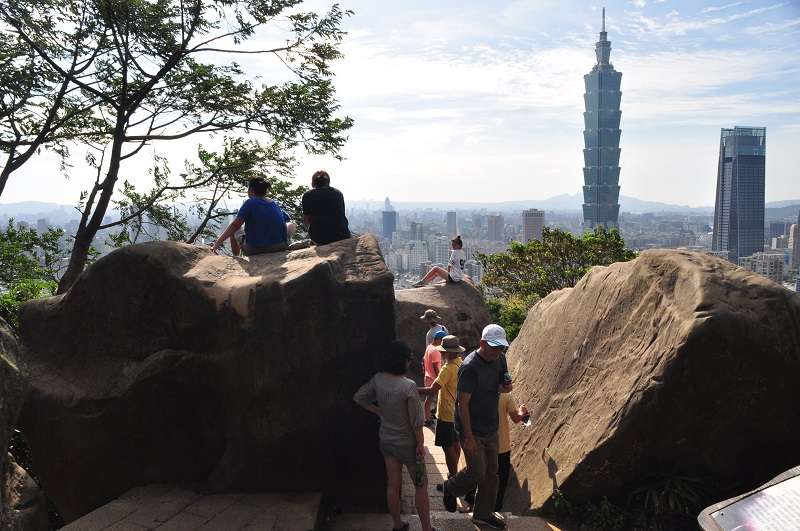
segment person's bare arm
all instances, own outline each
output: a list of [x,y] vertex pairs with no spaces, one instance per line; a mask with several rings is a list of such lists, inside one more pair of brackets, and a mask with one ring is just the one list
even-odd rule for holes
[[243,224],[245,219],[237,218],[233,220],[225,230],[217,239],[212,246],[212,250],[216,252],[216,250],[220,248],[229,237],[236,233]]
[[309,214],[304,214],[303,218],[303,222],[306,227],[310,227],[312,222],[312,216]]
[[374,379],[371,379],[358,390],[354,396],[353,399],[357,404],[366,410],[375,414],[381,417],[381,411],[378,406],[375,405],[376,397],[376,393]]
[[459,416],[464,442],[464,449],[466,452],[473,453],[476,449],[476,443],[472,432],[469,405],[471,398],[471,393],[459,392],[458,397]]
[[438,383],[434,382],[431,387],[418,387],[418,392],[423,395],[435,395],[442,388]]
[[527,412],[527,410],[523,404],[518,409],[510,410],[508,414],[512,421],[516,424],[520,423]]
[[433,362],[432,366],[434,374],[434,377],[438,377],[439,374],[441,369],[441,360]]

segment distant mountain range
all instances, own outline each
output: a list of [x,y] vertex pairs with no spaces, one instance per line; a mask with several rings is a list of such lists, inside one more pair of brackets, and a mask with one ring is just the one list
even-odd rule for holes
[[[473,210],[486,209],[492,211],[517,211],[533,208],[547,211],[580,213],[582,209],[583,197],[581,193],[575,194],[563,194],[542,200],[521,200],[489,203],[467,202],[408,202],[398,201],[392,203],[396,210],[436,209],[441,210]],[[637,214],[648,213],[676,213],[713,214],[714,206],[695,207],[643,200],[627,196],[620,196],[621,211]],[[786,210],[788,216],[793,208],[795,217],[800,206],[800,199],[794,200],[771,202],[765,203],[771,217],[777,217],[776,209]],[[355,207],[369,208],[375,210],[383,209],[384,201],[357,200],[348,202],[348,206]]]
[[[421,210],[426,209],[449,210],[464,210],[513,211],[518,212],[524,209],[535,208],[547,211],[580,213],[583,199],[581,194],[562,194],[548,199],[540,200],[523,200],[488,203],[468,202],[392,202],[396,210]],[[63,224],[80,216],[74,206],[43,202],[30,201],[14,203],[0,203],[0,218],[12,218],[34,224],[39,219],[48,219],[51,224]],[[660,213],[713,214],[713,207],[709,206],[694,207],[642,200],[627,196],[621,196],[621,211],[638,214],[647,213]],[[796,219],[800,208],[800,199],[767,202],[767,219]],[[365,208],[378,211],[384,208],[384,201],[360,200],[348,201],[348,207]],[[109,216],[114,217],[110,211]]]

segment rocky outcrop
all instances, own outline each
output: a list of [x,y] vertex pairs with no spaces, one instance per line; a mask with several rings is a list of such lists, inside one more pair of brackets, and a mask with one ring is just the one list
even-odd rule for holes
[[19,355],[17,342],[6,322],[0,319],[0,529],[22,530],[33,531],[47,528],[47,515],[42,495],[38,487],[25,471],[15,463],[11,455],[7,451],[20,409],[23,403],[25,392],[24,377],[18,365]]
[[516,427],[513,433],[512,463],[517,475],[517,486],[509,491],[508,506],[515,510],[543,507],[558,487],[569,501],[622,497],[648,479],[686,476],[702,480],[712,497],[723,497],[728,489],[753,486],[800,462],[800,385],[800,297],[769,280],[706,254],[672,251],[646,251],[636,261],[595,268],[573,288],[553,293],[532,308],[508,355],[517,398],[528,403],[534,424],[526,430]]
[[[398,338],[409,344],[418,362],[422,359],[426,345],[424,340],[429,326],[418,318],[431,307],[442,317],[442,322],[451,334],[458,336],[462,346],[469,350],[477,348],[483,327],[490,323],[488,309],[479,290],[469,282],[462,282],[457,284],[442,284],[396,291],[395,295],[396,329]],[[410,369],[411,376],[421,383],[421,363],[413,363]]]
[[22,420],[39,476],[64,519],[69,521],[137,486],[154,483],[200,482],[218,490],[320,490],[357,498],[360,490],[379,499],[383,465],[376,445],[377,421],[352,403],[353,392],[373,374],[381,348],[394,338],[392,276],[382,260],[375,238],[366,236],[319,247],[256,256],[249,260],[215,255],[205,248],[169,242],[146,243],[117,250],[94,263],[65,295],[26,304],[21,315],[21,331],[31,372],[32,393],[23,410]]

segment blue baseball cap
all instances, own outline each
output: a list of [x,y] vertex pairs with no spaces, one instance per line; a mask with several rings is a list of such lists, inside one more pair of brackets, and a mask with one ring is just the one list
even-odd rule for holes
[[433,337],[435,339],[440,339],[444,338],[447,334],[448,333],[442,330],[440,330],[436,332]]

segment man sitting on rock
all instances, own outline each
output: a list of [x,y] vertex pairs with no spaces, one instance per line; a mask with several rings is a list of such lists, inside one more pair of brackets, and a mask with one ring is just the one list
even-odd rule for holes
[[[248,189],[248,198],[238,210],[236,218],[225,230],[213,244],[212,249],[215,253],[230,237],[232,253],[237,257],[242,251],[247,256],[284,250],[288,248],[288,243],[296,228],[295,224],[291,222],[289,216],[271,199],[265,196],[271,187],[265,179],[259,178],[250,179]],[[237,232],[244,224],[244,240],[240,243],[236,236]]]
[[304,223],[309,229],[309,237],[317,245],[324,245],[351,237],[348,221],[345,215],[345,205],[343,194],[337,189],[330,186],[330,175],[324,171],[317,171],[312,176],[312,189],[304,194],[302,198],[302,205],[304,217]]

